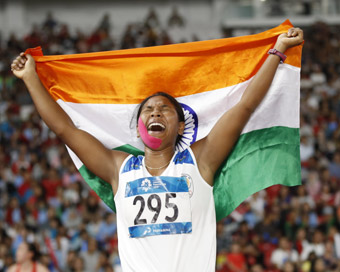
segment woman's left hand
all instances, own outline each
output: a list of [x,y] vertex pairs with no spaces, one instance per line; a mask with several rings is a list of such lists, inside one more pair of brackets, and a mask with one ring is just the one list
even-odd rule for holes
[[299,28],[290,28],[287,33],[280,34],[274,47],[274,48],[283,53],[289,48],[296,46],[300,44],[304,41],[303,36],[303,31]]

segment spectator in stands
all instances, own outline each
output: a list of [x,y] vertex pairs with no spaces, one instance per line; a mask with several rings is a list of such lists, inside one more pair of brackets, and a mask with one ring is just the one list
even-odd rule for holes
[[245,256],[242,252],[241,247],[238,243],[234,243],[231,245],[231,249],[230,253],[227,253],[226,258],[227,258],[225,266],[226,270],[222,270],[220,271],[237,272],[243,272],[247,271],[246,260]]
[[[67,253],[67,255],[65,261],[66,261],[64,269],[65,272],[73,272],[75,270],[74,268],[76,261],[76,260],[78,257],[76,251],[72,250],[69,250]],[[82,261],[83,260],[77,261],[82,263]],[[82,265],[84,264],[80,264]]]
[[73,269],[70,271],[74,272],[78,272],[91,271],[96,271],[94,270],[85,270],[84,262],[85,264],[85,262],[83,258],[79,256],[76,256],[74,260]]
[[337,267],[337,263],[338,261],[336,257],[335,252],[334,242],[329,240],[328,240],[325,245],[325,251],[323,257],[322,255],[323,262],[324,260],[324,266],[327,268],[325,269],[331,270],[335,269]]
[[104,217],[104,221],[101,222],[99,226],[98,232],[96,238],[97,241],[102,243],[103,244],[109,239],[113,237],[117,230],[117,226],[115,220],[114,214],[112,213],[106,213]]
[[110,14],[109,13],[105,13],[100,22],[98,28],[100,30],[102,30],[108,34],[110,34],[111,28]]
[[43,31],[49,31],[52,35],[54,31],[58,24],[51,11],[48,11],[46,15],[46,19],[45,20],[42,24],[42,27]]
[[145,26],[147,26],[151,28],[156,28],[160,26],[160,22],[157,14],[155,9],[150,7],[149,12],[145,20]]
[[80,255],[84,261],[84,271],[86,272],[90,272],[97,271],[96,268],[97,268],[100,256],[100,251],[99,253],[97,241],[93,238],[91,236],[88,241],[88,246],[87,250],[83,251]]
[[38,272],[48,272],[49,270],[38,262],[37,263],[38,252],[34,244],[24,242],[20,244],[20,245],[16,252],[16,262],[18,262],[10,267],[9,266],[8,272],[29,272],[33,271]]
[[177,6],[173,6],[171,15],[170,16],[168,20],[168,26],[171,27],[169,28],[178,26],[179,27],[183,27],[185,25],[185,21],[184,19],[179,13]]
[[315,233],[314,231],[312,241],[311,243],[309,242],[305,245],[301,254],[301,260],[306,260],[310,254],[310,253],[314,252],[317,257],[322,257],[325,251],[324,234],[319,230],[315,230]]
[[264,270],[262,266],[263,265],[257,264],[255,265],[253,265],[250,270],[250,272],[264,272]]
[[308,161],[314,154],[314,148],[311,142],[309,141],[308,140],[307,136],[302,136],[301,139],[300,147],[300,151],[301,161],[304,162]]
[[324,260],[320,257],[318,258],[317,258],[312,266],[311,271],[316,272],[325,272],[326,270],[326,268]]
[[292,248],[292,246],[290,242],[287,238],[288,237],[281,237],[279,241],[279,248],[275,249],[272,253],[271,258],[271,263],[276,267],[283,270],[285,262],[289,261],[296,265],[299,260],[299,256],[296,250]]
[[333,160],[329,165],[329,167],[330,175],[335,178],[340,179],[340,152],[336,152],[334,155]]
[[283,264],[283,266],[281,270],[280,268],[280,272],[298,272],[297,265],[297,264],[289,260],[287,261]]

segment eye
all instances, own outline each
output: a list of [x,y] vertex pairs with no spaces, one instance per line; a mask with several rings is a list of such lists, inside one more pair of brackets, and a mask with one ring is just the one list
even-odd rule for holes
[[143,108],[142,111],[143,112],[148,112],[152,111],[152,107],[151,106],[147,106]]
[[162,111],[166,111],[170,110],[169,106],[167,105],[163,105],[161,108]]

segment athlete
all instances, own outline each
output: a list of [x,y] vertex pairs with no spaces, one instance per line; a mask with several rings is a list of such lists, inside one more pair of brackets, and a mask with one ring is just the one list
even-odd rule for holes
[[230,152],[251,115],[266,95],[280,61],[284,59],[284,51],[303,42],[303,31],[298,28],[291,28],[287,33],[281,34],[266,60],[245,91],[239,103],[221,117],[207,136],[191,145],[188,149],[181,152],[174,151],[177,138],[183,134],[184,128],[183,112],[175,99],[164,93],[159,93],[145,99],[141,104],[137,115],[138,133],[144,144],[145,155],[136,157],[120,151],[110,150],[105,147],[95,138],[86,132],[76,128],[68,116],[50,96],[42,84],[36,72],[34,59],[29,55],[22,53],[14,60],[11,66],[14,75],[23,80],[29,91],[40,115],[45,122],[56,134],[81,160],[92,172],[107,182],[112,186],[117,210],[117,226],[119,245],[119,250],[123,271],[161,272],[174,271],[215,271],[216,249],[216,222],[213,195],[213,178],[218,168]]
[[19,246],[16,252],[16,261],[17,263],[8,268],[7,272],[47,272],[49,271],[46,267],[41,264],[37,262],[37,255],[38,253],[36,248],[33,244],[25,242],[24,242],[19,245]]

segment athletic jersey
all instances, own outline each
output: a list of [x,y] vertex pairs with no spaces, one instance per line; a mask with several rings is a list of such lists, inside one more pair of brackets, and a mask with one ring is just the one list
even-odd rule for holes
[[[32,272],[36,272],[37,270],[36,264],[34,261],[33,265]],[[21,266],[19,263],[17,266],[16,272],[21,272]]]
[[216,221],[213,194],[213,188],[204,181],[199,172],[193,151],[189,148],[184,151],[175,153],[168,166],[161,176],[153,176],[146,170],[144,156],[128,156],[121,166],[119,177],[119,184],[115,199],[117,214],[117,225],[119,254],[121,261],[123,272],[210,272],[215,271],[216,249]]

